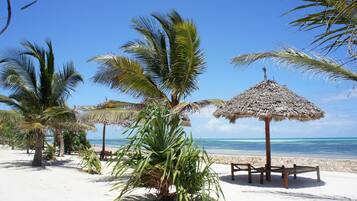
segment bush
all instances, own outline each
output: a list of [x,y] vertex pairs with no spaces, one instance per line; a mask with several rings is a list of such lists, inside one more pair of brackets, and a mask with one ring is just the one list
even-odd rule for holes
[[101,163],[98,156],[97,155],[94,150],[88,149],[86,149],[81,151],[81,155],[82,159],[81,164],[83,170],[91,174],[100,174],[101,172]]
[[[181,201],[196,200],[211,200],[210,194],[214,194],[217,199],[223,195],[219,183],[218,176],[210,167],[212,163],[210,159],[204,151],[196,146],[193,142],[192,137],[187,137],[177,114],[171,114],[168,110],[156,105],[151,105],[140,113],[138,119],[127,131],[129,135],[127,144],[117,151],[111,162],[115,164],[113,170],[113,175],[119,177],[132,168],[132,171],[127,182],[119,182],[113,187],[120,189],[119,200],[128,192],[137,187],[144,187],[157,190],[157,200],[177,200]],[[170,192],[173,188],[175,192]]]
[[65,153],[67,154],[71,154],[72,151],[76,151],[78,152],[82,150],[89,149],[91,146],[89,142],[86,138],[86,132],[82,131],[77,132],[65,131],[64,134],[64,143]]
[[46,147],[44,153],[44,159],[47,160],[55,160],[56,158],[56,151],[55,147],[46,142]]

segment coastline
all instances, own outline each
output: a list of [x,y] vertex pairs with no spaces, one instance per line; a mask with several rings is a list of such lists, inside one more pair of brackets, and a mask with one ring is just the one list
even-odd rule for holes
[[[282,166],[291,167],[295,164],[299,165],[314,166],[319,166],[322,171],[341,172],[357,173],[357,159],[343,158],[331,158],[315,156],[308,156],[298,155],[294,156],[290,155],[286,156],[277,155],[273,155],[272,160],[272,165],[277,166]],[[211,156],[215,163],[219,164],[242,163],[250,163],[256,167],[260,167],[264,166],[265,162],[265,155],[249,154],[224,154],[210,153],[208,149],[208,155]],[[99,152],[101,149],[101,145],[92,145],[92,149]],[[118,148],[108,146],[105,150],[115,152]]]

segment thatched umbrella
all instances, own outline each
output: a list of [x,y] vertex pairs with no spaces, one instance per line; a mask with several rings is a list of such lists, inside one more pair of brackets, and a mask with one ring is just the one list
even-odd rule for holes
[[324,116],[324,112],[303,97],[297,95],[285,87],[280,85],[274,81],[265,79],[264,81],[249,89],[229,101],[227,101],[225,105],[220,107],[213,113],[216,118],[223,117],[227,119],[233,124],[237,118],[255,117],[261,120],[265,121],[266,154],[267,180],[270,180],[271,155],[270,140],[270,120],[281,121],[287,119],[291,120],[306,121],[319,119]]
[[126,109],[110,108],[100,108],[96,107],[88,108],[88,106],[80,116],[81,121],[97,124],[103,124],[102,139],[102,150],[100,156],[102,160],[104,158],[105,150],[106,126],[109,125],[119,125],[125,127],[126,127],[130,124],[132,119],[135,115],[138,112],[136,111]]

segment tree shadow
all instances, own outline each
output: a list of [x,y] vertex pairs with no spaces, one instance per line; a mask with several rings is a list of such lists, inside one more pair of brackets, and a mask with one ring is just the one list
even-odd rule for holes
[[96,182],[110,182],[117,181],[117,178],[113,176],[101,176],[101,177],[93,179],[92,179],[89,181]]
[[151,194],[147,194],[143,195],[129,195],[122,198],[123,201],[155,201],[157,197],[155,195]]
[[74,161],[72,160],[61,160],[47,161],[43,161],[43,165],[39,167],[36,167],[32,166],[32,161],[30,160],[15,160],[13,161],[5,162],[1,162],[0,164],[0,168],[10,168],[19,170],[23,170],[25,169],[37,171],[44,170],[50,170],[50,169],[46,167],[58,167],[62,168],[75,169],[79,170],[81,169],[73,165],[68,164]]
[[[252,175],[252,183],[248,183],[248,176],[243,174],[241,174],[234,176],[235,180],[231,180],[231,175],[225,175],[220,177],[220,180],[228,183],[241,185],[246,186],[251,186],[265,188],[284,188],[282,183],[283,181],[280,175],[272,175],[272,177],[271,181],[268,181],[264,180],[264,184],[260,184],[260,176],[258,175]],[[324,181],[317,182],[317,180],[312,178],[298,176],[297,179],[294,179],[293,176],[289,176],[289,189],[294,189],[305,188],[323,186],[326,184]]]
[[21,170],[27,169],[37,171],[46,169],[46,167],[44,166],[36,167],[32,166],[32,161],[24,160],[15,160],[17,161],[4,162],[0,163],[0,168],[9,168]]
[[325,200],[330,201],[328,200],[339,201],[354,201],[357,199],[347,197],[345,196],[341,196],[333,195],[335,196],[325,195],[317,195],[305,193],[286,192],[282,191],[271,191],[265,190],[263,191],[245,191],[243,192],[248,192],[260,194],[272,194],[286,197],[290,199],[294,199],[299,200],[303,199],[320,200]]

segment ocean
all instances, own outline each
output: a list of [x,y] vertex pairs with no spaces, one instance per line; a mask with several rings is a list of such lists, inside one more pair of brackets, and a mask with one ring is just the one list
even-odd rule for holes
[[[330,158],[353,159],[357,159],[357,138],[352,137],[350,138],[341,138],[277,138],[271,139],[272,156],[300,156],[317,157]],[[198,145],[204,148],[208,153],[219,154],[259,155],[265,155],[265,139],[263,138],[222,138],[198,138],[194,140]],[[127,141],[124,139],[106,139],[106,146],[111,147],[118,147]],[[97,146],[101,145],[101,139],[90,139],[90,144]]]

